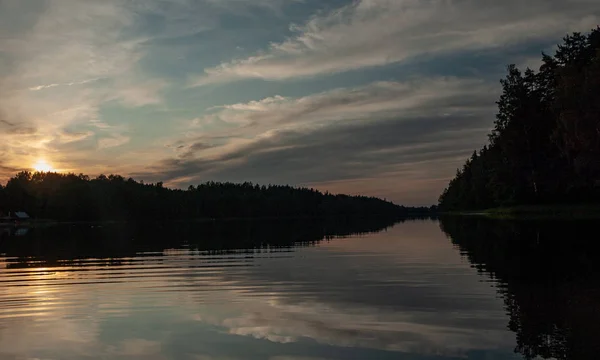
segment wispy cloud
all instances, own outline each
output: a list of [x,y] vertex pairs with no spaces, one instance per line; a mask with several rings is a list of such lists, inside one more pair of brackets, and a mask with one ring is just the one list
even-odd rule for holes
[[70,143],[80,141],[90,137],[90,136],[94,135],[94,132],[90,131],[77,132],[64,130],[60,132],[59,131],[58,137],[60,142],[65,143]]
[[[494,100],[497,94],[494,86],[479,80],[451,78],[417,79],[406,82],[378,82],[355,88],[344,88],[299,98],[275,96],[256,101],[221,106],[205,117],[194,121],[194,126],[202,128],[196,136],[188,136],[178,139],[173,145],[178,156],[164,160],[136,176],[147,178],[163,179],[179,185],[211,179],[244,181],[249,180],[265,183],[317,184],[328,182],[331,190],[342,187],[334,181],[368,179],[375,185],[365,191],[373,191],[375,187],[390,189],[389,179],[402,177],[413,182],[444,178],[444,172],[457,165],[455,160],[467,154],[476,138],[484,139],[489,126],[487,121],[493,114]],[[205,131],[202,127],[203,122],[216,122],[231,124],[226,130]],[[418,204],[433,201],[433,191],[410,200]],[[394,194],[405,191],[400,184]],[[431,168],[433,161],[439,162]],[[392,195],[398,201],[404,200]]]
[[[164,80],[143,77],[139,69],[139,62],[145,54],[144,43],[148,38],[147,34],[132,31],[139,20],[133,3],[113,0],[100,2],[67,2],[51,0],[44,2],[28,2],[18,5],[0,5],[18,7],[12,12],[1,11],[0,22],[8,16],[20,18],[25,26],[17,22],[15,26],[21,28],[7,33],[1,42],[2,54],[10,60],[8,71],[2,74],[0,85],[0,111],[8,130],[0,135],[0,141],[5,142],[8,161],[16,166],[26,167],[38,156],[65,156],[57,151],[65,144],[70,144],[72,152],[77,144],[82,144],[80,151],[86,151],[88,141],[94,134],[99,136],[98,146],[102,149],[117,146],[130,140],[121,133],[114,137],[115,129],[102,119],[101,107],[112,100],[131,108],[162,103],[161,92],[167,84]],[[27,157],[19,154],[23,149],[29,149]],[[18,139],[13,135],[22,135]],[[90,157],[98,155],[90,153]]]
[[119,134],[112,134],[112,136],[99,139],[98,142],[98,148],[100,149],[104,149],[116,147],[123,145],[129,142],[130,141],[130,137]]
[[[377,118],[391,118],[399,115],[408,116],[415,115],[424,116],[433,112],[441,114],[462,110],[473,112],[490,109],[490,104],[494,104],[489,94],[497,92],[495,85],[474,79],[462,79],[451,77],[431,78],[418,78],[404,82],[377,82],[354,88],[342,88],[298,98],[287,98],[278,95],[250,102],[225,105],[213,108],[218,111],[209,114],[202,118],[195,119],[192,125],[202,127],[203,124],[218,122],[237,125],[245,133],[273,133],[278,130],[311,126],[330,125],[335,122],[368,121]],[[226,134],[236,134],[236,129],[226,128]]]
[[[129,111],[148,106],[161,106],[161,110],[168,110],[164,97],[172,83],[168,77],[159,76],[146,70],[143,62],[154,51],[161,50],[165,40],[174,41],[218,28],[223,14],[242,14],[256,9],[256,14],[281,14],[282,8],[290,2],[279,0],[219,0],[158,0],[138,1],[108,0],[99,2],[50,0],[42,2],[0,2],[0,30],[3,34],[0,40],[0,118],[4,121],[0,141],[4,143],[8,163],[16,166],[30,163],[37,154],[58,156],[63,144],[69,144],[71,151],[89,152],[91,142],[95,141],[100,151],[125,144],[136,133],[126,134],[119,129],[130,119],[114,113],[108,119],[104,106],[122,107]],[[100,154],[87,152],[88,161],[64,167],[88,167],[92,162],[107,163]],[[27,158],[21,155],[23,148],[29,148]],[[170,53],[175,58],[183,54]]]
[[44,90],[47,89],[60,86],[68,86],[81,85],[93,82],[100,80],[100,78],[96,78],[94,79],[89,79],[81,81],[76,82],[72,82],[60,84],[56,83],[52,84],[38,85],[39,86],[30,87],[29,90],[34,91]]
[[421,55],[429,56],[440,53],[500,47],[535,40],[546,40],[559,37],[570,31],[597,26],[600,10],[596,2],[591,0],[535,0],[524,2],[519,0],[497,1],[463,0],[358,0],[349,5],[325,14],[318,14],[303,25],[292,25],[290,29],[297,34],[283,42],[271,44],[268,49],[253,56],[224,63],[204,70],[204,74],[193,79],[192,84],[198,86],[207,84],[252,78],[278,80],[342,72],[367,67],[379,66],[401,61]]

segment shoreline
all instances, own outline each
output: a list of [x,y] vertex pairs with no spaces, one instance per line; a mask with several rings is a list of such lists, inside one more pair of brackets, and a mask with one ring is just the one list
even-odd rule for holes
[[0,222],[0,227],[32,227],[43,226],[66,225],[108,225],[134,223],[197,223],[216,222],[239,221],[285,221],[296,220],[305,221],[310,220],[329,221],[352,220],[382,218],[387,218],[399,220],[406,219],[412,219],[438,217],[440,214],[425,214],[413,213],[415,214],[391,215],[351,216],[344,215],[336,216],[287,216],[276,217],[272,216],[256,217],[225,217],[207,218],[175,219],[168,219],[158,220],[154,219],[136,220],[89,220],[75,221],[63,220],[41,219],[31,219],[27,221],[22,221],[18,223],[10,222]]
[[526,220],[533,219],[570,219],[574,220],[583,219],[600,219],[600,204],[550,204],[548,205],[522,205],[502,207],[481,210],[467,211],[454,211],[443,213],[447,215],[472,216],[482,216],[497,219],[508,219],[515,220],[522,219]]

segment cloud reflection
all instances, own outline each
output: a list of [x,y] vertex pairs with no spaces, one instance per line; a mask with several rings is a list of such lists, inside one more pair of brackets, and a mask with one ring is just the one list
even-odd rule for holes
[[91,358],[101,358],[105,353],[113,358],[152,358],[260,359],[281,356],[336,359],[359,358],[401,358],[420,359],[474,356],[509,356],[512,352],[515,336],[505,329],[506,319],[502,302],[458,254],[433,221],[402,224],[382,233],[328,241],[316,247],[296,248],[294,252],[260,252],[251,254],[199,255],[189,250],[170,250],[164,253],[126,259],[111,266],[97,260],[80,261],[77,266],[40,269],[11,269],[0,277],[3,283],[10,279],[7,275],[33,276],[28,287],[4,286],[0,292],[0,299],[14,299],[19,306],[0,315],[0,347],[6,356],[50,357],[60,353],[63,359],[76,359],[85,354]]

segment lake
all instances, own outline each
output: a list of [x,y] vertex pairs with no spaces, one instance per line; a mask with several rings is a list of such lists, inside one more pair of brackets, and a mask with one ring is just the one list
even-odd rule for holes
[[384,220],[331,222],[317,221],[237,221],[204,223],[65,225],[42,228],[0,228],[0,359],[182,359],[205,360],[265,359],[274,360],[373,359],[520,359],[525,358],[592,359],[599,353],[600,305],[599,256],[591,249],[599,234],[594,221],[496,221],[477,218],[449,218],[440,220],[407,220],[394,224]]

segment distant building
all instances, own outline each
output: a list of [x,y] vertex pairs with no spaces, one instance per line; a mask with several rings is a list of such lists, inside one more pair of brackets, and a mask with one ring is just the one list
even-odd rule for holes
[[25,212],[21,211],[18,211],[13,213],[9,212],[7,216],[0,216],[0,223],[10,223],[30,220],[30,216]]
[[26,220],[30,219],[30,216],[25,212],[15,212],[14,215],[15,218],[19,220]]

